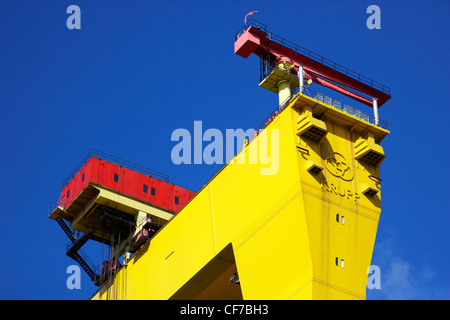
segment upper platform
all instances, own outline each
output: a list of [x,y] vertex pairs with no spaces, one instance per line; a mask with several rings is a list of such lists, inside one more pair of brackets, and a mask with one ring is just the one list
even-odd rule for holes
[[119,222],[125,228],[134,228],[135,218],[139,211],[145,212],[157,218],[161,225],[167,221],[187,203],[196,193],[168,182],[168,177],[158,173],[97,151],[91,151],[69,177],[64,181],[60,197],[50,210],[50,219],[62,218],[70,223],[74,230],[85,232],[89,230],[95,230],[96,236],[106,239],[110,236],[105,225],[110,221]]
[[265,25],[254,20],[250,20],[236,35],[234,47],[235,53],[245,58],[254,53],[262,59],[271,63],[283,60],[291,62],[295,67],[292,72],[298,71],[299,66],[303,67],[306,79],[335,90],[369,106],[373,105],[373,99],[377,99],[379,107],[391,98],[391,92],[390,88],[382,84],[349,69],[339,64],[274,34],[268,31]]

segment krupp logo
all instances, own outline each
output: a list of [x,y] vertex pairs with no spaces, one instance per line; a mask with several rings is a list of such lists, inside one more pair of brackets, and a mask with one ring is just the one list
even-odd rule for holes
[[344,157],[344,156],[339,153],[335,152],[333,152],[326,160],[326,167],[329,172],[333,175],[337,177],[339,177],[346,181],[349,181],[353,179],[353,173],[351,169],[347,163]]

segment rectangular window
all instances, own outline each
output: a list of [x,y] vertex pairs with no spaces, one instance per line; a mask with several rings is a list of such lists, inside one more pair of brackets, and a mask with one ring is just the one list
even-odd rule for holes
[[151,190],[151,195],[154,196],[156,195],[156,189],[152,187]]
[[148,186],[144,184],[143,187],[143,192],[146,193],[148,192]]
[[66,199],[68,199],[70,195],[70,190],[68,190],[67,193]]
[[85,175],[83,172],[81,182],[84,182],[85,176]]
[[179,198],[176,196],[175,195],[174,202],[177,206],[179,203]]
[[119,180],[119,175],[115,174],[114,175],[114,182],[118,182]]

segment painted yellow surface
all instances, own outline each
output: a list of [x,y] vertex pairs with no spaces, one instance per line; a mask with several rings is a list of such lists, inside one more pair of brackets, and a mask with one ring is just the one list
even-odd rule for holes
[[[380,191],[379,166],[355,159],[355,141],[371,138],[367,146],[383,152],[378,144],[389,132],[299,93],[281,113],[227,165],[212,178],[181,211],[172,218],[160,231],[123,266],[113,279],[104,285],[92,298],[97,299],[206,299],[206,293],[216,294],[210,298],[221,299],[220,291],[231,294],[225,298],[264,299],[365,299],[367,272],[371,259],[380,213],[380,192],[369,195],[363,194],[363,185]],[[254,157],[268,150],[278,151],[278,158],[271,154],[271,163],[267,163],[267,158]],[[233,267],[237,269],[240,285],[229,282]],[[299,118],[301,123],[312,124],[307,131],[303,125],[299,127]],[[318,132],[320,138],[314,139]]]

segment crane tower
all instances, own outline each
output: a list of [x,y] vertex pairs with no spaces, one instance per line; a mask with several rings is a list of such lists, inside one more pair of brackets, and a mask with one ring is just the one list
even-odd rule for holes
[[[365,299],[367,278],[381,212],[381,182],[380,165],[386,156],[380,142],[389,134],[386,122],[379,119],[379,110],[391,97],[390,88],[271,33],[262,23],[250,19],[235,36],[234,49],[237,55],[247,59],[253,54],[260,58],[260,86],[279,95],[276,106],[234,158],[196,193],[168,182],[167,177],[156,172],[143,172],[128,163],[120,163],[102,154],[90,154],[66,181],[57,204],[50,211],[50,217],[58,222],[71,241],[66,254],[79,262],[99,288],[91,299]],[[279,169],[273,174],[261,175],[262,162],[248,163],[247,159],[263,142],[276,147],[279,157]],[[103,262],[102,271],[96,271],[79,249],[89,240],[105,243],[112,247],[110,259]],[[343,103],[319,91],[322,86],[352,99],[353,103]],[[360,111],[354,104],[373,108],[373,115]]]

